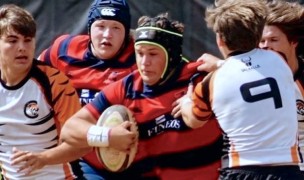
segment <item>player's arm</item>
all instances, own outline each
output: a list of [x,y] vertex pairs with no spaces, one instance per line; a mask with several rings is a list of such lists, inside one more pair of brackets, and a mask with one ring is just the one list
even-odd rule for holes
[[181,113],[183,120],[188,127],[193,128],[198,128],[204,125],[207,121],[203,121],[199,120],[197,116],[194,115],[193,111],[194,103],[192,99],[193,93],[193,86],[191,83],[188,88],[188,91],[186,95],[182,98],[181,103]]
[[193,88],[194,88],[192,84],[190,84],[186,95],[183,97],[181,105],[181,111],[182,117],[186,125],[192,128],[197,128],[202,126],[210,119],[214,116],[214,115],[211,108],[210,103],[206,97],[209,96],[209,91],[207,91],[208,93],[207,94],[203,94],[203,88],[207,88],[208,90],[210,80],[213,74],[209,74],[203,81],[203,82],[199,83],[195,86],[195,90],[193,92]]
[[210,72],[214,71],[223,65],[225,61],[213,55],[206,53],[205,53],[196,60],[198,61],[202,61],[203,63],[199,66],[197,67],[198,71],[203,71]]
[[134,144],[136,138],[136,134],[127,130],[131,127],[131,122],[126,121],[121,124],[110,129],[108,127],[104,127],[96,126],[97,118],[86,108],[88,107],[84,107],[71,117],[64,125],[61,133],[61,137],[63,141],[68,143],[73,146],[82,148],[87,147],[109,147],[117,149],[126,152],[128,152],[132,144]]
[[13,148],[13,154],[11,157],[11,164],[14,165],[20,164],[20,166],[18,170],[18,172],[23,172],[26,174],[30,174],[35,170],[43,168],[46,165],[51,165],[70,162],[79,158],[91,151],[91,148],[76,148],[66,143],[63,143],[55,147],[44,151],[39,153],[37,152],[23,151],[16,148]]

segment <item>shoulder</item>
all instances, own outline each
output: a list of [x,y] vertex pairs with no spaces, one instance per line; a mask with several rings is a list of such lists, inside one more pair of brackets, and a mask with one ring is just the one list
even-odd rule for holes
[[59,70],[48,65],[43,62],[36,60],[34,60],[34,66],[36,66],[37,70],[34,72],[38,75],[39,73],[41,76],[45,76],[45,78],[49,79],[49,80],[51,83],[55,81],[55,80],[59,80],[63,82],[66,81],[68,81],[68,77],[65,75],[60,71]]
[[195,61],[197,62],[190,62],[185,64],[182,69],[179,80],[188,80],[192,81],[192,80],[196,79],[201,76],[202,77],[206,76],[207,74],[207,72],[199,72],[197,69],[198,66],[202,64],[202,62],[199,62]]

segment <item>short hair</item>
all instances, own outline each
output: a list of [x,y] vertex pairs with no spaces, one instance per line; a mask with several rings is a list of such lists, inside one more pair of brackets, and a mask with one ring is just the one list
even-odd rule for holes
[[220,0],[215,6],[211,6],[206,9],[206,14],[205,20],[209,28],[212,28],[215,33],[219,33],[220,38],[222,39],[230,50],[248,51],[258,47],[262,34],[266,19],[266,6],[263,0],[228,0],[225,2]]
[[266,21],[266,25],[272,25],[278,27],[287,37],[288,41],[293,42],[298,42],[298,45],[296,50],[297,55],[304,55],[304,6],[297,2],[289,2],[281,0],[272,0],[267,3],[268,13],[268,15]]
[[35,37],[36,33],[36,24],[34,19],[32,15],[26,10],[16,5],[12,4],[7,4],[0,7],[0,36],[4,35],[5,34],[12,30],[26,37]]

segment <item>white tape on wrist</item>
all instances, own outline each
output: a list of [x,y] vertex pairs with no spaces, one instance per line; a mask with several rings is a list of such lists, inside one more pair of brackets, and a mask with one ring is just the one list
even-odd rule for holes
[[94,125],[90,127],[87,133],[87,141],[89,146],[96,147],[108,147],[109,145],[109,134],[110,128],[106,127],[102,127]]
[[216,64],[217,68],[219,68],[226,62],[223,60],[218,60]]

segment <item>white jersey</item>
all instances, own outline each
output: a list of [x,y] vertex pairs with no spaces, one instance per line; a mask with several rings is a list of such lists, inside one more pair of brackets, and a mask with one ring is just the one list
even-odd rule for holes
[[[72,94],[75,90],[66,84],[67,81],[58,70],[44,66],[34,66],[29,76],[19,84],[13,87],[7,87],[1,80],[0,87],[0,163],[3,176],[7,179],[21,179],[25,180],[44,179],[60,180],[67,179],[73,179],[73,175],[69,163],[54,165],[47,165],[41,169],[37,170],[26,176],[24,172],[16,172],[21,165],[11,165],[10,158],[12,154],[12,148],[15,147],[20,150],[24,151],[39,152],[49,149],[58,145],[60,129],[65,120],[77,110],[74,105],[69,103],[78,103],[78,96]],[[45,75],[47,73],[49,77]]]
[[300,160],[298,149],[298,128],[296,110],[296,99],[293,76],[289,67],[279,55],[273,52],[259,49],[255,49],[246,53],[229,57],[223,66],[216,71],[206,80],[201,85],[201,87],[196,87],[195,91],[197,95],[202,94],[202,97],[194,98],[196,105],[193,112],[199,117],[207,117],[211,115],[206,112],[214,113],[224,133],[225,139],[224,149],[226,154],[223,158],[223,167],[233,167],[251,165],[264,165],[287,164],[296,165]]
[[[295,83],[296,87],[296,94],[297,100],[296,98],[297,106],[298,123],[299,133],[299,145],[302,159],[303,159],[304,153],[304,69],[303,64],[301,61],[299,71],[300,72],[296,73],[296,79]],[[300,167],[301,171],[304,171],[304,162],[300,163]]]

